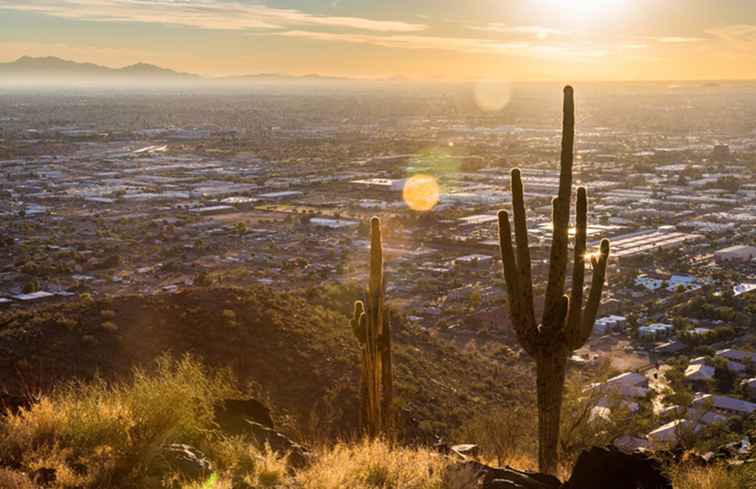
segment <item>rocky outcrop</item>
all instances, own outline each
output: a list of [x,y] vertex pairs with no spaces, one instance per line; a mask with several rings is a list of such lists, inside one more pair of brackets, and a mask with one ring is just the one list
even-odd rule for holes
[[478,487],[484,489],[559,489],[563,485],[557,478],[543,474],[523,472],[510,468],[495,468],[473,461],[465,461],[450,466],[445,477],[450,486],[463,487]]
[[189,445],[183,444],[171,444],[164,448],[164,455],[169,465],[184,477],[191,480],[195,480],[205,478],[211,474],[213,470],[213,465],[203,452]]
[[671,481],[664,473],[661,461],[647,454],[639,452],[631,453],[624,453],[615,448],[602,448],[594,447],[581,453],[568,482],[564,484],[564,489],[672,489]]
[[224,433],[230,436],[240,436],[252,439],[260,447],[269,446],[271,450],[282,456],[286,456],[290,467],[302,467],[309,463],[311,456],[307,449],[284,434],[275,430],[270,410],[262,403],[254,399],[227,399],[218,403],[215,408],[215,422]]
[[244,436],[249,430],[248,422],[253,421],[271,429],[274,429],[274,422],[269,408],[259,401],[255,399],[225,399],[216,404],[214,413],[215,421],[223,432],[233,436],[238,435]]

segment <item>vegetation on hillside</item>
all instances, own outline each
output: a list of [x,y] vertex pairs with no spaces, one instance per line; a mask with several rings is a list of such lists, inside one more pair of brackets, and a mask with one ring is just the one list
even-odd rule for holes
[[[219,489],[252,488],[309,489],[370,489],[391,488],[414,489],[461,489],[471,486],[463,471],[452,470],[454,459],[426,448],[412,448],[376,440],[360,440],[324,443],[314,447],[312,463],[300,469],[288,464],[286,453],[277,453],[249,438],[231,437],[224,433],[214,421],[213,406],[219,399],[247,394],[228,370],[211,370],[189,356],[178,360],[161,357],[150,374],[137,368],[127,380],[111,383],[99,380],[63,384],[49,394],[38,397],[33,405],[0,417],[0,487],[12,489],[40,489],[42,481],[52,489]],[[669,466],[676,489],[723,489],[753,487],[756,476],[753,464],[740,467],[717,465],[707,467]],[[177,442],[192,447],[207,463],[208,471],[193,475],[166,449]],[[508,461],[522,468],[533,467],[536,459],[522,452]]]

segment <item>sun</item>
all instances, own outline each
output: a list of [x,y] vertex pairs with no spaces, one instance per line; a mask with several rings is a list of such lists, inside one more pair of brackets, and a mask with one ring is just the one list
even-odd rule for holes
[[532,0],[532,1],[549,10],[558,11],[561,23],[566,24],[577,22],[596,21],[611,15],[620,13],[630,0]]

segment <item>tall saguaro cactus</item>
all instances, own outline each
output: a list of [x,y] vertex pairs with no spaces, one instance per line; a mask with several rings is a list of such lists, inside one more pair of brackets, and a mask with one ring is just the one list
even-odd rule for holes
[[380,219],[374,216],[371,220],[370,275],[366,301],[355,301],[354,312],[350,323],[354,333],[361,345],[362,365],[361,406],[361,418],[365,429],[371,437],[390,430],[392,422],[393,386],[392,371],[390,322],[385,312],[382,243],[381,238]]
[[583,297],[587,230],[587,199],[585,187],[577,188],[576,211],[576,226],[572,280],[570,296],[564,295],[564,290],[568,260],[569,228],[574,144],[574,103],[572,86],[564,88],[563,127],[560,176],[558,196],[553,199],[553,228],[548,279],[541,323],[536,321],[533,300],[533,287],[522,181],[520,169],[513,169],[511,174],[512,200],[516,250],[513,246],[509,215],[503,210],[499,212],[499,234],[501,253],[513,327],[520,346],[536,361],[539,445],[539,465],[541,472],[554,474],[557,470],[560,417],[567,359],[571,352],[581,347],[588,339],[592,331],[602,292],[609,253],[609,240],[602,240],[598,253],[590,255],[593,271],[590,291],[585,306]]

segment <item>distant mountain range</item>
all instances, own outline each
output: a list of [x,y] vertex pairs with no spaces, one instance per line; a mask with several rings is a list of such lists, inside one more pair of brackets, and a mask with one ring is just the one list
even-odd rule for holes
[[43,83],[68,82],[130,82],[134,81],[155,82],[200,82],[209,83],[224,82],[229,84],[249,82],[300,81],[346,81],[354,79],[343,77],[336,77],[313,74],[299,76],[295,75],[269,73],[213,78],[208,78],[195,74],[179,72],[151,64],[139,63],[120,68],[112,68],[90,63],[81,63],[54,57],[33,57],[25,56],[11,62],[0,63],[0,82],[26,81]]

